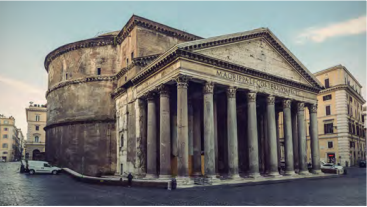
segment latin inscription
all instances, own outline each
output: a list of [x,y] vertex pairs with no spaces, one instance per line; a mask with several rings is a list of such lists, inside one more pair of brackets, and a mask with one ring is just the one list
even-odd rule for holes
[[245,84],[259,88],[265,88],[280,92],[282,93],[289,94],[299,95],[299,91],[298,91],[294,89],[276,84],[269,82],[256,79],[236,74],[217,70],[216,76],[218,76],[222,78],[236,82]]

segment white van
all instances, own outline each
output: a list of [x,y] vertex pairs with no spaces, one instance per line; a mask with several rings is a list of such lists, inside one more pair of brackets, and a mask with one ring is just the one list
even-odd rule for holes
[[28,163],[28,170],[30,174],[41,173],[45,173],[58,174],[59,171],[61,171],[61,168],[55,167],[51,165],[47,162],[43,161],[35,161],[29,160]]

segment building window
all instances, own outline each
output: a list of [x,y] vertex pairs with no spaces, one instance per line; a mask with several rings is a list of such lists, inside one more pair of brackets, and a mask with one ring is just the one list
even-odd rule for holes
[[8,128],[4,128],[4,131],[8,131]]
[[353,98],[351,97],[349,97],[350,102],[353,102]]
[[126,65],[127,67],[129,63],[129,59],[127,58],[126,58]]
[[355,147],[355,143],[351,141],[350,142],[350,148],[354,148]]
[[325,79],[325,88],[329,88],[330,87],[329,83],[329,79]]
[[6,143],[5,142],[2,146],[2,148],[8,148],[8,144]]
[[35,130],[38,131],[39,131],[39,126],[35,126]]
[[97,75],[101,75],[101,68],[97,68]]
[[131,60],[133,60],[134,56],[134,52],[132,52],[131,55]]
[[332,95],[331,94],[329,95],[323,96],[323,101],[330,100],[332,99]]
[[65,78],[67,81],[68,77],[68,74],[66,73]]
[[10,122],[8,120],[4,120],[4,124],[8,124]]
[[3,154],[8,154],[8,152],[3,152]]
[[2,136],[4,137],[2,138],[8,138],[8,135],[6,134]]
[[39,137],[37,136],[35,136],[35,142],[38,143],[39,141]]
[[328,141],[328,148],[330,148],[328,149],[333,148],[333,142],[332,141]]
[[40,121],[40,116],[38,115],[36,115],[36,121]]
[[326,115],[330,115],[331,114],[330,110],[330,106],[326,106]]
[[324,124],[324,134],[334,133],[333,132],[333,123],[326,123],[328,124]]

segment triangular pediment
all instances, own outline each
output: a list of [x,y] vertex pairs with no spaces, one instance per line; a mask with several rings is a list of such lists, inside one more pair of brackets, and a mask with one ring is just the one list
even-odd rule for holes
[[184,49],[190,50],[197,53],[246,67],[303,84],[315,87],[322,87],[318,80],[302,65],[268,29],[258,29],[252,31],[227,35],[199,40],[180,44],[178,47]]
[[308,81],[281,56],[266,40],[262,38],[250,40],[240,42],[213,47],[195,51],[197,53],[212,57],[247,67],[281,77],[305,84],[310,85]]

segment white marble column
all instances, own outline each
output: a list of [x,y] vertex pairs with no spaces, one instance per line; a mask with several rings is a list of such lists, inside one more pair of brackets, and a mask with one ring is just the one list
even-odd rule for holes
[[159,178],[171,178],[171,146],[170,139],[171,141],[170,120],[170,105],[169,88],[165,85],[161,84],[158,88],[158,89],[160,96],[160,173]]
[[268,126],[267,130],[268,132],[269,152],[269,157],[270,155],[269,162],[269,167],[270,167],[269,171],[269,175],[272,176],[279,176],[278,165],[277,145],[276,126],[275,105],[275,97],[271,95],[270,94],[267,98],[267,116]]
[[248,109],[247,118],[247,124],[248,130],[247,128],[248,138],[248,142],[249,162],[249,176],[255,178],[260,177],[259,169],[258,144],[258,135],[257,124],[256,103],[256,92],[249,92],[247,95],[247,111]]
[[204,108],[203,112],[204,124],[204,162],[205,176],[210,178],[214,178],[216,177],[215,170],[215,161],[214,130],[214,118],[213,101],[213,97],[214,83],[212,82],[206,82],[203,88],[204,98]]
[[283,116],[284,132],[285,152],[285,162],[286,166],[285,173],[287,175],[291,175],[295,174],[294,169],[293,149],[292,130],[291,110],[291,100],[283,100]]
[[155,97],[155,93],[150,91],[147,95],[148,108],[147,125],[147,171],[146,178],[156,178],[157,176],[157,148],[156,144],[157,140],[157,135],[156,128],[157,130],[156,115],[156,106],[154,98]]
[[238,155],[237,122],[237,117],[236,96],[236,92],[237,88],[232,86],[227,89],[227,125],[228,147],[228,165],[229,169],[228,176],[231,178],[239,178],[238,159]]
[[306,146],[307,148],[306,133],[305,125],[304,112],[304,103],[298,103],[297,106],[297,119],[298,119],[297,123],[298,128],[299,148],[299,174],[301,175],[308,174],[307,157],[307,151]]
[[309,106],[310,118],[310,131],[311,145],[312,173],[317,174],[321,173],[320,158],[319,145],[318,132],[317,113],[317,104],[313,104]]
[[180,75],[175,78],[177,85],[177,145],[178,155],[177,159],[178,177],[180,179],[184,179],[188,178],[189,174],[188,151],[188,99],[187,91],[189,78],[184,75]]

